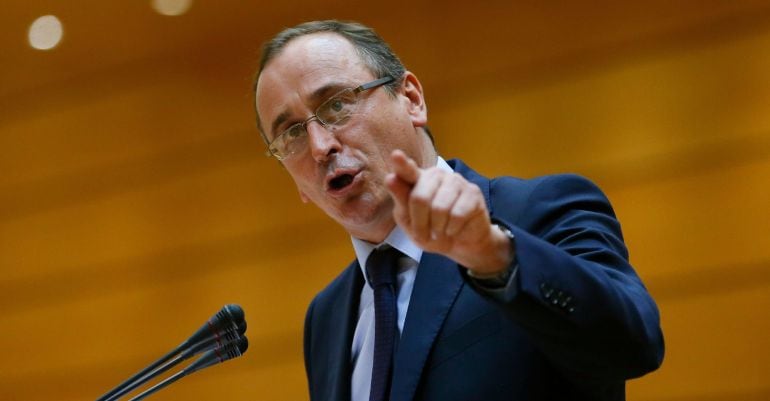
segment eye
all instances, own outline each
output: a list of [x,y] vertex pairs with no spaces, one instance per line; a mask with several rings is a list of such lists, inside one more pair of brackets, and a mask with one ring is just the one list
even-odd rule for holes
[[337,99],[332,99],[332,100],[329,105],[330,109],[335,112],[339,112],[343,110],[345,106],[345,103],[339,98],[335,98]]
[[351,112],[356,102],[355,96],[347,92],[343,92],[332,98],[327,101],[321,108],[322,113],[327,113],[337,117],[346,113]]
[[326,124],[339,124],[347,118],[354,112],[356,104],[356,97],[351,90],[346,90],[329,99],[319,107],[316,114],[320,121]]
[[303,129],[302,125],[298,124],[295,124],[295,125],[289,128],[286,132],[286,139],[284,140],[293,140],[299,137],[303,134],[304,129]]

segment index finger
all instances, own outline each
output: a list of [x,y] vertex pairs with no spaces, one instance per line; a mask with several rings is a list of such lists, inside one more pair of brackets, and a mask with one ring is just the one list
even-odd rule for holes
[[393,163],[394,172],[398,178],[410,184],[415,184],[420,177],[421,171],[416,162],[410,158],[402,151],[397,149],[391,153],[391,159]]

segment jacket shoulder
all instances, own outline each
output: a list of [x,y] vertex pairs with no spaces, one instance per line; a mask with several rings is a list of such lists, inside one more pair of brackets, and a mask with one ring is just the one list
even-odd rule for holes
[[490,213],[494,216],[498,216],[508,221],[517,222],[521,220],[522,215],[532,211],[533,206],[537,209],[537,204],[542,203],[542,207],[552,203],[548,200],[568,199],[578,194],[591,194],[606,202],[606,198],[599,188],[590,180],[577,174],[553,174],[528,179],[506,176],[495,177],[489,181]]

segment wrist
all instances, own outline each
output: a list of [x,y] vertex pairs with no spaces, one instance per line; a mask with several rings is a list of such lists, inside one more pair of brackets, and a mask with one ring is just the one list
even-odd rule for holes
[[466,266],[469,276],[479,279],[495,278],[510,272],[510,268],[515,257],[514,246],[514,236],[512,232],[505,227],[497,224],[492,224],[490,227],[492,240],[490,248],[487,253],[488,257],[484,259],[484,263],[477,266]]

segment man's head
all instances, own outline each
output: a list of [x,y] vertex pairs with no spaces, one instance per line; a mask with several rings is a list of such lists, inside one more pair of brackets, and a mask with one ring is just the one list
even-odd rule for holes
[[[351,42],[360,58],[374,76],[383,77],[389,76],[397,78],[402,76],[406,70],[401,61],[390,48],[372,29],[357,23],[332,20],[308,22],[283,30],[263,46],[257,80],[265,67],[274,57],[278,55],[291,40],[303,36],[318,33],[336,33]],[[393,94],[400,83],[396,80],[387,86],[387,90]],[[264,139],[264,130],[261,131]]]
[[[261,132],[266,142],[271,143],[279,136],[283,142],[290,137],[294,138],[293,154],[285,154],[281,162],[294,180],[303,201],[312,201],[354,236],[374,242],[381,241],[393,227],[392,202],[384,183],[385,176],[390,170],[390,153],[399,148],[424,167],[435,163],[436,153],[426,132],[427,114],[420,83],[414,74],[407,71],[385,43],[370,29],[359,24],[323,21],[303,24],[283,31],[265,45],[260,68],[255,85],[257,113]],[[347,89],[355,88],[385,77],[393,77],[392,82],[355,93],[341,101],[335,95]],[[325,121],[329,111],[341,110],[347,106],[352,113],[338,121]]]

